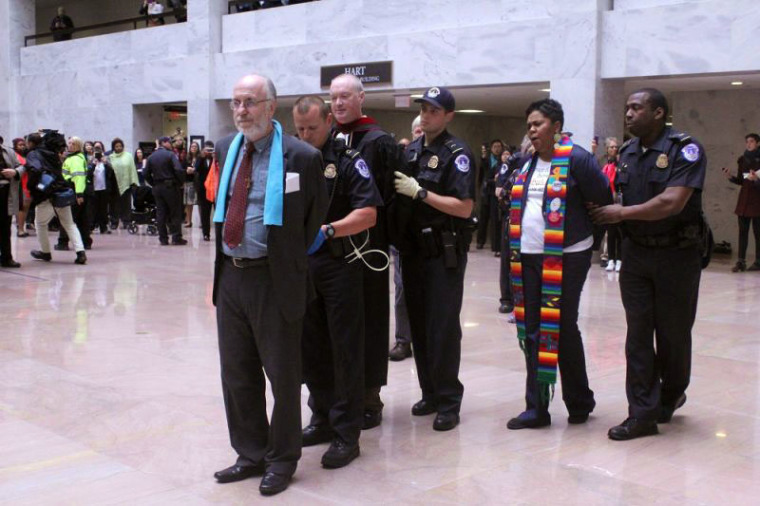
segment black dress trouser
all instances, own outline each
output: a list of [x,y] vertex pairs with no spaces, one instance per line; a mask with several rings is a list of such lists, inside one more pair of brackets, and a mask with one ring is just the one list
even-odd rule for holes
[[304,379],[310,393],[308,404],[312,410],[311,425],[327,425],[346,443],[353,444],[358,442],[363,420],[364,390],[364,304],[362,274],[363,265],[357,262],[348,265],[345,259],[332,257],[326,246],[309,258],[309,270],[318,296],[309,303],[305,316],[302,342],[304,371]]
[[181,228],[183,217],[183,211],[182,196],[176,185],[171,183],[157,183],[153,187],[153,193],[156,204],[156,214],[159,238],[161,242],[168,242],[167,225],[173,241],[178,241],[183,238]]
[[197,204],[198,202],[203,237],[210,236],[211,230],[211,217],[213,202],[207,200],[205,193],[205,186],[197,194]]
[[[217,319],[223,395],[231,444],[239,456],[237,463],[244,466],[265,462],[267,470],[282,474],[294,474],[301,454],[301,338],[303,319],[286,321],[275,303],[272,279],[268,264],[241,270],[226,260],[221,269],[217,299]],[[265,373],[271,384],[274,402],[270,424],[267,417]]]
[[[570,415],[581,415],[591,413],[595,406],[593,391],[589,387],[582,338],[577,323],[581,293],[590,265],[592,250],[563,254],[562,291],[560,319],[559,355],[558,362],[563,400]],[[527,375],[526,382],[526,412],[520,417],[529,418],[545,416],[548,412],[549,399],[546,392],[540,392],[540,386],[537,380],[540,333],[540,317],[542,282],[543,254],[521,254],[525,309],[525,321],[526,331],[525,350]]]
[[624,239],[620,283],[622,300],[626,315],[627,331],[625,350],[627,363],[626,390],[629,406],[629,416],[646,421],[654,421],[658,418],[662,405],[672,406],[685,391],[690,381],[692,337],[691,332],[695,320],[701,271],[701,253],[696,247],[688,248],[650,249],[635,244],[629,239]]
[[462,333],[460,319],[467,259],[466,253],[457,255],[458,263],[457,268],[445,268],[444,257],[425,258],[420,254],[401,254],[403,283],[411,330],[415,362],[423,399],[436,405],[438,413],[459,413],[461,406],[464,388],[458,377],[461,357],[461,345]]

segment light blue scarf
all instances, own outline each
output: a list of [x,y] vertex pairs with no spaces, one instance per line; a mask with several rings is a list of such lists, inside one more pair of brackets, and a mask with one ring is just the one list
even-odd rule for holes
[[[283,216],[284,175],[282,137],[282,129],[279,122],[273,119],[274,134],[271,147],[267,179],[264,212],[264,225],[282,226]],[[214,215],[214,222],[223,223],[225,219],[227,198],[230,182],[244,138],[243,133],[238,133],[231,143],[223,169],[220,177],[216,209]]]

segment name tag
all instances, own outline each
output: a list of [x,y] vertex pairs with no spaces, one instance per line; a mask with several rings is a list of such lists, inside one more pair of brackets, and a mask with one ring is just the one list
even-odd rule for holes
[[285,191],[286,194],[296,192],[300,190],[300,176],[298,173],[290,172],[286,172]]

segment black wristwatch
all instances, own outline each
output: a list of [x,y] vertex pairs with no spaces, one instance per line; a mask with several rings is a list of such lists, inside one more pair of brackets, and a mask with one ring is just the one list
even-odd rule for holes
[[426,199],[428,195],[428,193],[426,189],[424,188],[420,188],[417,193],[416,197],[417,199],[422,201]]
[[335,230],[332,224],[327,224],[325,227],[325,234],[328,240],[329,239],[333,239],[335,235]]

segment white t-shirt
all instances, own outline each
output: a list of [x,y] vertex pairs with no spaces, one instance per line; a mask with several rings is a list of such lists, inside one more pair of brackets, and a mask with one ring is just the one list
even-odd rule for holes
[[106,189],[106,171],[105,167],[103,163],[97,163],[94,170],[94,191],[101,191]]
[[[521,253],[530,254],[544,254],[544,247],[545,220],[543,211],[544,205],[544,197],[548,179],[551,171],[551,162],[544,161],[539,158],[528,188],[526,203],[522,217],[521,230]],[[563,249],[563,253],[573,253],[587,250],[593,246],[593,234],[573,245]]]

